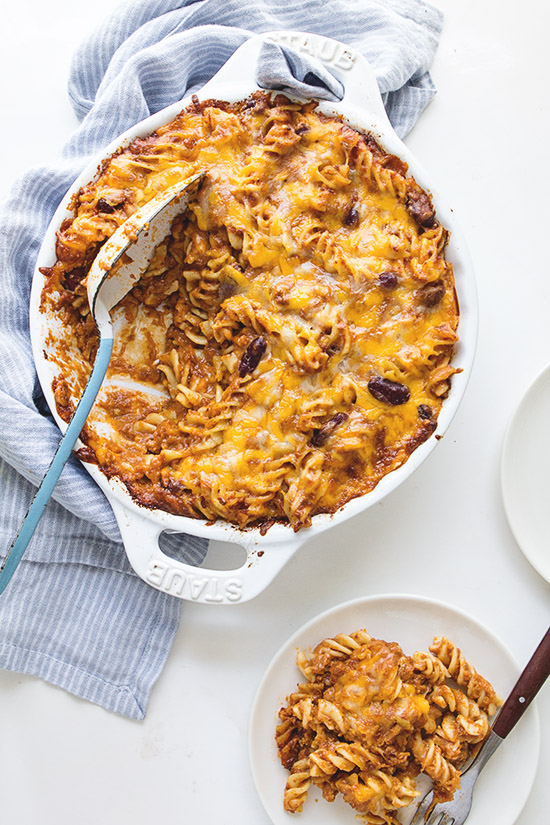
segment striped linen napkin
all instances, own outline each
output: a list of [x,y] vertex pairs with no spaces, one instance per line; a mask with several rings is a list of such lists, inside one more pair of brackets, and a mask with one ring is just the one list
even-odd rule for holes
[[[120,133],[152,113],[199,89],[252,33],[280,29],[306,30],[338,39],[356,48],[372,62],[391,122],[400,136],[407,134],[435,92],[428,71],[437,46],[443,17],[437,9],[417,0],[302,0],[284,5],[275,0],[135,0],[120,6],[81,46],[73,58],[68,92],[81,123],[56,161],[46,167],[31,170],[20,179],[0,212],[0,343],[3,361],[0,376],[0,493],[4,511],[0,526],[0,553],[7,549],[23,518],[34,491],[50,463],[61,436],[46,406],[34,369],[28,330],[28,303],[33,269],[42,237],[58,203],[90,157]],[[162,669],[178,626],[182,602],[152,589],[135,576],[126,559],[115,520],[106,499],[80,464],[74,459],[68,463],[27,553],[0,601],[0,667],[36,675],[90,701],[134,719],[143,719],[151,689]],[[282,84],[277,88],[300,89],[311,83],[310,68],[297,54],[265,49],[257,72]],[[191,564],[200,564],[207,548],[204,540],[186,536],[170,539],[171,549]],[[312,78],[326,86],[328,96],[337,92],[332,77]]]

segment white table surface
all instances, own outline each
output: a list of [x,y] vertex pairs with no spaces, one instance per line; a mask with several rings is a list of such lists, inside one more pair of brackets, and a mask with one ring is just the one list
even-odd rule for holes
[[[507,422],[526,388],[550,359],[548,324],[550,289],[546,251],[548,215],[550,106],[547,53],[550,12],[543,0],[489,2],[485,0],[437,0],[447,18],[432,72],[439,93],[406,142],[431,172],[461,222],[477,271],[481,324],[476,366],[466,396],[447,435],[418,471],[382,503],[303,548],[266,591],[252,602],[228,607],[187,604],[175,645],[153,693],[145,722],[132,722],[78,699],[35,678],[0,671],[0,758],[2,819],[15,825],[148,825],[153,822],[234,823],[269,825],[250,776],[247,747],[249,707],[265,666],[286,638],[313,615],[342,601],[371,594],[399,592],[439,598],[472,614],[500,637],[520,664],[525,664],[550,622],[550,586],[526,562],[507,525],[500,490],[500,453]],[[51,159],[76,124],[65,90],[71,54],[82,38],[116,4],[111,0],[29,0],[8,5],[3,12],[0,48],[0,86],[3,112],[11,116],[1,132],[2,166],[0,197],[15,177],[29,167]],[[548,682],[536,699],[542,732],[540,761],[532,792],[516,825],[550,821],[550,686]]]

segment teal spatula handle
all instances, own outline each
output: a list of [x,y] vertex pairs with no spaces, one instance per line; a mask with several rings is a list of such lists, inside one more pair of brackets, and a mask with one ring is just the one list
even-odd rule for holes
[[53,460],[41,483],[16,537],[0,570],[0,594],[4,591],[19,563],[32,537],[64,467],[78,438],[99,391],[108,367],[113,347],[113,338],[102,336],[91,373],[82,396],[55,453]]

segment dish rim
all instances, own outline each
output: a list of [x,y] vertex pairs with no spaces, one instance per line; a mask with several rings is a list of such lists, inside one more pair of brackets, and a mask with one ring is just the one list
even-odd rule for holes
[[[521,433],[521,425],[536,406],[537,397],[545,391],[550,395],[550,362],[532,380],[524,391],[512,414],[506,429],[502,445],[500,465],[500,483],[502,500],[508,524],[515,540],[523,555],[541,577],[550,583],[550,553],[544,554],[537,542],[536,547],[532,535],[526,534],[524,527],[526,516],[522,518],[517,514],[520,510],[516,502],[517,486],[513,481],[518,475],[513,471],[517,463],[514,459],[518,439],[525,438],[525,430]],[[542,492],[542,486],[536,485],[538,490]]]

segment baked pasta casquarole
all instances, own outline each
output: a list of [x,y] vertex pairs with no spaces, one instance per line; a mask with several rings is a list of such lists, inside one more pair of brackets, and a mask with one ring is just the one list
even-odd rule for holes
[[316,513],[333,513],[350,500],[367,493],[433,433],[455,369],[452,364],[459,314],[451,263],[445,260],[446,231],[436,218],[430,197],[409,174],[406,164],[380,147],[374,138],[318,111],[315,102],[300,104],[263,91],[235,104],[195,100],[171,122],[111,156],[74,198],[73,213],[58,230],[55,264],[45,269],[41,310],[54,317],[47,352],[59,371],[53,386],[58,412],[67,421],[84,388],[98,343],[87,303],[85,277],[100,246],[131,214],[168,187],[201,171],[206,173],[202,187],[159,246],[141,280],[113,311],[117,340],[107,380],[84,429],[82,459],[97,462],[107,477],[119,477],[139,504],[177,514],[268,529],[274,521],[288,523],[296,530],[309,524]]
[[451,799],[460,785],[460,769],[477,751],[489,732],[489,719],[502,703],[491,684],[475,670],[456,646],[446,637],[435,638],[428,652],[419,652],[407,657],[397,643],[372,638],[365,630],[324,639],[312,652],[298,651],[297,664],[306,681],[298,685],[279,712],[276,741],[281,764],[290,772],[283,797],[284,809],[292,814],[301,811],[310,787],[317,786],[326,800],[333,801],[338,794],[370,825],[398,825],[397,813],[419,795],[414,778],[422,772],[433,782],[434,804]]

